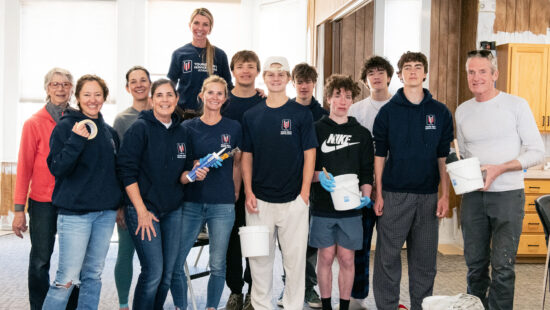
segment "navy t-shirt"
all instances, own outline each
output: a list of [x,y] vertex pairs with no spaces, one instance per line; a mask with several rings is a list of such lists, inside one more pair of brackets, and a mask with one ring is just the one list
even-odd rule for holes
[[[203,82],[208,76],[206,57],[206,52],[205,48],[196,47],[189,43],[179,48],[173,52],[169,70],[167,75],[169,79],[176,83],[179,96],[178,105],[182,108],[195,110],[199,109],[197,97],[200,92]],[[231,79],[231,74],[226,54],[222,49],[215,47],[213,73],[225,79],[230,89],[234,88]]]
[[288,100],[283,106],[276,108],[267,107],[265,99],[244,113],[243,121],[243,151],[252,153],[253,161],[252,190],[257,198],[271,203],[283,203],[293,201],[299,195],[301,188],[304,159],[304,151],[318,146],[314,129],[311,112],[305,107],[292,100]]
[[228,100],[223,105],[221,110],[221,114],[225,117],[239,121],[242,125],[243,114],[249,109],[254,106],[258,103],[264,99],[257,93],[253,97],[244,98],[238,97],[230,92]]
[[[227,153],[236,147],[241,147],[242,133],[240,124],[236,121],[223,117],[216,125],[208,125],[202,122],[199,117],[186,121],[183,124],[188,130],[191,137],[191,146],[195,160],[203,157],[212,152],[218,152],[225,147]],[[235,197],[233,177],[233,158],[229,157],[223,161],[222,167],[218,168],[211,168],[206,178],[202,181],[198,181],[187,184],[183,201],[190,202],[216,204],[233,204],[235,201]]]

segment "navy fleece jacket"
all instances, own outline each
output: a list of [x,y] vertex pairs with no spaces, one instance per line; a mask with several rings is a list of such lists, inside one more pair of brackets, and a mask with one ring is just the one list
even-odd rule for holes
[[83,214],[89,212],[118,209],[122,195],[120,185],[116,173],[116,156],[119,145],[118,135],[114,129],[105,123],[100,113],[99,119],[92,119],[97,126],[98,130],[97,136],[90,140],[74,133],[72,129],[75,123],[89,118],[79,111],[72,109],[67,109],[54,129],[50,138],[50,151],[47,162],[50,171],[55,177],[55,185],[52,197],[52,204],[57,207],[60,214]]
[[438,167],[438,158],[446,157],[449,153],[450,143],[453,139],[453,128],[452,115],[446,106],[432,98],[428,90],[424,88],[424,97],[420,104],[413,104],[405,96],[401,87],[386,105],[381,108],[375,120],[373,130],[375,145],[375,155],[381,157],[387,157],[382,177],[382,187],[384,191],[424,194],[437,193],[440,177]]
[[[117,164],[117,170],[124,187],[137,182],[142,199],[148,210],[158,215],[174,210],[182,205],[184,195],[183,186],[180,182],[180,177],[183,172],[192,168],[192,155],[189,148],[190,144],[187,129],[181,125],[181,119],[174,113],[172,117],[172,123],[169,128],[156,119],[152,111],[142,111],[136,121],[125,133]],[[125,194],[125,203],[131,204],[129,198]]]

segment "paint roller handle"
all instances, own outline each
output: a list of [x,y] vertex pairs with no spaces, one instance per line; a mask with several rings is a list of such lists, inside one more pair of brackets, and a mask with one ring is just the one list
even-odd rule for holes
[[455,138],[453,141],[453,142],[455,149],[458,161],[459,160],[461,159],[460,152],[457,139]]
[[319,180],[321,184],[321,185],[325,190],[329,192],[334,192],[335,182],[333,175],[332,174],[327,172],[325,168],[323,166],[323,173],[319,173]]
[[199,160],[199,165],[195,167],[186,175],[187,179],[191,182],[194,182],[196,179],[196,171],[201,168],[209,168],[213,167],[216,168],[221,167],[221,163],[222,161],[220,157],[215,153],[212,153],[205,156]]

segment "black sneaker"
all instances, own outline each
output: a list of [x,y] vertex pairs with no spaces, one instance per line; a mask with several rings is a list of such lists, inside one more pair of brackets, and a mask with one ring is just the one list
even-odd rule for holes
[[311,309],[312,308],[318,309],[322,308],[322,303],[320,298],[316,291],[312,288],[309,288],[305,290],[305,301]]
[[251,303],[251,294],[246,294],[245,297],[243,310],[254,310],[254,309]]
[[231,293],[225,307],[226,310],[242,310],[243,306],[243,294],[239,294]]

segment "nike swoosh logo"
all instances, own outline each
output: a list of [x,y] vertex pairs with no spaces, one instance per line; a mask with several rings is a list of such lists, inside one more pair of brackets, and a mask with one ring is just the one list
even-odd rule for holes
[[361,142],[347,143],[339,145],[331,146],[327,145],[326,140],[325,140],[321,146],[321,150],[323,153],[327,153],[344,148],[353,145],[358,144]]

